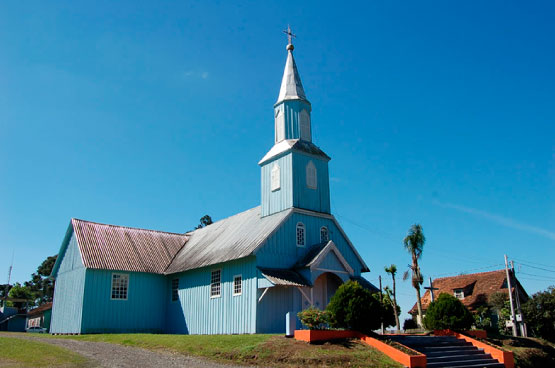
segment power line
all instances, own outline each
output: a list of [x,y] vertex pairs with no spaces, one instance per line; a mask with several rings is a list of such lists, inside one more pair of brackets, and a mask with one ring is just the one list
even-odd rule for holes
[[513,259],[517,262],[522,262],[529,263],[542,266],[551,268],[555,268],[555,266],[552,265],[548,265],[527,260],[528,261],[524,261],[517,259]]
[[551,270],[539,267],[528,265],[519,261],[518,263],[523,266],[532,268],[541,270],[549,272],[555,273],[555,271],[553,270]]
[[536,277],[543,278],[547,281],[551,280],[555,281],[555,277],[552,277],[541,275],[532,274],[520,271],[519,274],[523,274],[524,275]]

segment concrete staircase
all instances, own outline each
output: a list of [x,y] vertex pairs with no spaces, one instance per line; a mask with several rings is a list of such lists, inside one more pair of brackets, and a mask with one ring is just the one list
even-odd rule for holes
[[483,350],[475,347],[470,343],[452,336],[391,336],[391,339],[411,348],[426,355],[428,368],[445,368],[449,367],[466,368],[504,368],[504,365],[497,360],[492,358],[490,354],[485,354]]

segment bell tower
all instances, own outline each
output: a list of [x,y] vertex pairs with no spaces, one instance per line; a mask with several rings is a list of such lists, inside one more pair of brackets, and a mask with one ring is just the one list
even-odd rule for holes
[[294,207],[325,213],[330,213],[330,204],[328,162],[330,158],[312,142],[311,119],[311,105],[305,94],[293,55],[292,37],[295,37],[289,28],[284,32],[288,35],[287,58],[277,101],[274,105],[274,145],[259,163],[261,167],[261,215],[265,216]]

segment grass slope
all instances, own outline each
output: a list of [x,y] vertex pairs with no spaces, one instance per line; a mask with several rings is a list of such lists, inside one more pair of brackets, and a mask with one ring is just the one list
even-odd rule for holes
[[256,365],[278,367],[296,367],[300,366],[313,367],[356,367],[397,368],[402,366],[380,352],[354,340],[348,340],[335,343],[328,343],[320,345],[312,345],[292,339],[288,339],[280,335],[168,335],[146,334],[96,334],[94,335],[62,336],[66,338],[89,341],[98,341],[138,347],[153,350],[161,350],[202,357],[222,362],[249,365]]
[[26,340],[15,338],[0,336],[0,367],[57,367],[72,368],[89,366],[89,361],[85,358],[68,350],[48,344],[39,342]]
[[515,364],[516,368],[530,368],[551,367],[555,367],[555,344],[548,342],[548,341],[536,338],[530,338],[506,336],[495,336],[487,339],[490,342],[513,352],[515,360]]

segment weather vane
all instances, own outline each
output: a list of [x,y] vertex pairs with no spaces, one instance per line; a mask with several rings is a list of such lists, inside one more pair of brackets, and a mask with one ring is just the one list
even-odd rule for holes
[[293,48],[292,42],[292,38],[296,38],[296,35],[292,33],[290,26],[288,24],[288,26],[287,30],[284,30],[283,33],[287,34],[288,39],[288,43],[287,48],[289,50],[293,50],[294,46]]

